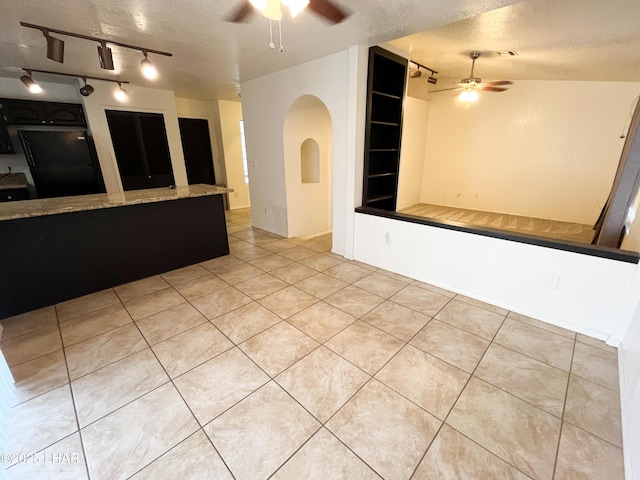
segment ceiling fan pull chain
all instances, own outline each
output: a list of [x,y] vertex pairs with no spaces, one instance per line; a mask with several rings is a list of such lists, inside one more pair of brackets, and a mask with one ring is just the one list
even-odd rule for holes
[[279,27],[279,52],[281,53],[284,51],[282,43],[282,29],[281,24],[282,26],[281,18],[279,21],[278,19]]
[[269,48],[273,49],[275,48],[275,44],[273,42],[273,36],[272,25],[272,21],[273,20],[269,19],[270,37],[270,39]]

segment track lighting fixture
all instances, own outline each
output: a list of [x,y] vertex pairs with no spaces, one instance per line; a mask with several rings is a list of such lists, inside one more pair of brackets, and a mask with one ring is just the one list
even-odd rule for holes
[[438,79],[432,75],[427,79],[427,81],[428,83],[436,85],[435,84],[437,83]]
[[47,45],[47,58],[60,63],[64,63],[64,41],[58,38],[53,37],[49,35],[49,32],[45,30],[43,33],[46,39]]
[[117,82],[119,87],[115,92],[114,95],[117,101],[124,102],[128,99],[128,94],[124,88],[122,88],[121,82]]
[[34,72],[43,74],[79,78],[84,81],[84,86],[79,89],[79,93],[84,96],[87,97],[92,94],[95,90],[92,85],[87,84],[87,79],[99,80],[101,81],[117,83],[119,88],[116,92],[116,98],[121,101],[125,101],[127,98],[127,92],[122,88],[122,84],[128,84],[128,81],[120,80],[116,80],[108,78],[96,77],[86,75],[57,72],[33,69],[23,68],[27,75],[22,76],[21,80],[32,93],[42,93],[42,88],[33,80],[32,76]]
[[32,93],[39,94],[43,92],[43,90],[32,78],[32,70],[25,70],[27,74],[21,77],[20,79],[23,83],[29,90]]
[[144,59],[141,62],[143,76],[144,76],[148,79],[153,80],[157,78],[158,73],[155,67],[149,59],[148,61],[148,52],[145,50],[143,50]]
[[[72,37],[99,43],[97,48],[99,57],[100,67],[106,70],[115,70],[114,66],[112,50],[107,44],[139,51],[144,54],[144,58],[141,63],[143,69],[143,73],[146,78],[152,79],[157,76],[157,71],[152,63],[147,58],[150,53],[167,56],[172,56],[172,53],[156,50],[134,45],[122,43],[102,38],[89,36],[28,23],[24,22],[19,22],[22,26],[39,30],[43,33],[47,41],[47,57],[58,62],[63,63],[64,55],[64,42],[57,38],[50,36],[50,33]],[[297,2],[301,0],[294,0]]]
[[114,70],[114,66],[112,52],[111,48],[107,47],[106,42],[101,42],[101,44],[97,46],[98,51],[100,67],[106,70]]
[[422,73],[420,70],[420,68],[424,69],[430,72],[430,76],[426,79],[429,84],[436,84],[438,80],[435,76],[438,72],[430,68],[420,64],[412,60],[409,62],[412,63],[418,68],[415,70],[410,70],[410,75],[409,73],[410,78],[417,78],[421,77]]
[[83,81],[84,81],[84,85],[83,87],[79,89],[80,94],[86,97],[90,96],[94,91],[94,87],[88,84],[87,83],[87,79],[86,77],[82,77]]

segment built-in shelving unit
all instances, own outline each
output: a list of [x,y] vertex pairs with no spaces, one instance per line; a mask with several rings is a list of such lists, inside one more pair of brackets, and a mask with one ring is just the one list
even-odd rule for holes
[[369,54],[367,108],[365,142],[363,206],[395,211],[396,206],[402,127],[403,105],[405,90],[408,60],[378,47],[370,47]]

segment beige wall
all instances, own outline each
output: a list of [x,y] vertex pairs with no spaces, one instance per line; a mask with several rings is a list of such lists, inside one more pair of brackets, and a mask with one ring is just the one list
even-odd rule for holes
[[426,135],[429,118],[429,102],[411,97],[405,97],[404,107],[399,180],[397,204],[397,210],[420,203],[421,199],[426,142]]
[[227,174],[227,186],[235,191],[229,194],[229,208],[233,209],[249,207],[250,205],[249,187],[244,181],[244,175],[240,135],[239,123],[242,118],[242,104],[238,102],[219,100],[218,103],[220,118],[222,145],[223,145],[225,167]]
[[[331,117],[327,108],[316,96],[304,95],[297,99],[292,105],[284,121],[283,140],[289,236],[303,238],[314,237],[331,231],[332,227],[331,179],[332,147],[332,126]],[[301,152],[302,143],[309,138],[315,140],[319,148],[319,183],[302,183]]]
[[448,92],[431,96],[425,165],[421,202],[431,203],[590,224],[595,222],[609,193],[623,144],[619,136],[632,101],[640,92],[640,83],[611,82],[516,81],[506,93],[481,93],[480,100],[466,109]]
[[172,91],[142,88],[124,85],[129,94],[128,101],[122,103],[115,100],[113,96],[114,84],[97,81],[92,81],[95,91],[91,96],[82,98],[88,123],[94,139],[98,156],[104,179],[107,192],[112,193],[123,191],[105,112],[106,109],[155,113],[163,114],[165,124],[175,183],[177,186],[187,185],[186,171],[180,136],[175,98]]

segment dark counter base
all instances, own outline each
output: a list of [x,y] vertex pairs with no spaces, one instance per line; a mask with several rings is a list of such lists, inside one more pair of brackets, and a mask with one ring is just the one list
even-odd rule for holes
[[229,254],[222,195],[200,197],[13,220],[0,222],[0,254],[1,258],[0,293],[0,318],[4,318],[207,260]]

